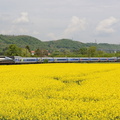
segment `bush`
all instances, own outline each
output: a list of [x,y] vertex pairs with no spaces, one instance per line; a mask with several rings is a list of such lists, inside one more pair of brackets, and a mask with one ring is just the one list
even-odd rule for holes
[[46,59],[45,58],[44,63],[48,63],[48,59]]

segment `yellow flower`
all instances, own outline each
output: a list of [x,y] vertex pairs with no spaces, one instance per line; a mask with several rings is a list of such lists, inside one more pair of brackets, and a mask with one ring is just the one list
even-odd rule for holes
[[0,119],[9,119],[14,120],[18,119],[51,120],[109,120],[113,120],[120,119],[120,64],[116,63],[107,64],[99,63],[94,64],[94,63],[87,64],[87,63],[80,64],[80,63],[57,63],[55,64],[43,64],[21,65],[9,65],[0,66]]

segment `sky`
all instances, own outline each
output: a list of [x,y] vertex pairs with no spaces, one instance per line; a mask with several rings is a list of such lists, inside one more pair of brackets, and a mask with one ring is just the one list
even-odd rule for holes
[[9,35],[29,35],[38,38],[39,40],[46,41],[61,39],[66,38],[85,43],[92,42],[103,43],[107,43],[120,44],[120,6],[120,0],[0,0],[0,34]]

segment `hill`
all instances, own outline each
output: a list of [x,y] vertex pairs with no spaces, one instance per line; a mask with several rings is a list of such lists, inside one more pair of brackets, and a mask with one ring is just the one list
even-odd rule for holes
[[46,41],[44,42],[38,39],[31,36],[23,35],[16,36],[12,35],[0,35],[0,51],[1,51],[7,47],[11,44],[16,44],[17,46],[25,48],[25,46],[29,46],[31,50],[36,50],[37,48],[44,49],[51,51],[51,52],[54,51],[66,50],[66,49],[70,51],[77,50],[84,47],[96,46],[97,48],[98,49],[106,51],[115,50],[116,50],[120,51],[120,45],[115,44],[101,43],[98,44],[94,43],[83,43],[78,41],[74,41],[69,39],[62,39],[54,41]]
[[28,45],[32,50],[39,48],[45,48],[44,42],[41,41],[33,37],[24,35],[15,36],[13,35],[14,36],[10,35],[0,35],[0,48],[3,49],[7,47],[11,44],[15,44],[20,47],[24,47],[23,48]]
[[48,48],[48,49],[53,50],[58,50],[65,49],[69,49],[70,51],[80,49],[81,47],[85,47],[86,45],[83,43],[76,41],[75,41],[68,39],[59,39],[61,40],[52,41],[44,42]]

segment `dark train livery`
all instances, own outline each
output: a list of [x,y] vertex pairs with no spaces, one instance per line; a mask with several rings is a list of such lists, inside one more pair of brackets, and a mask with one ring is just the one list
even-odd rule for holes
[[7,64],[11,63],[15,64],[30,63],[46,63],[44,62],[53,63],[65,63],[69,62],[67,63],[76,62],[120,62],[120,58],[118,57],[24,57],[18,56],[15,56],[11,57],[0,57],[0,61],[1,65],[3,63],[9,63]]

